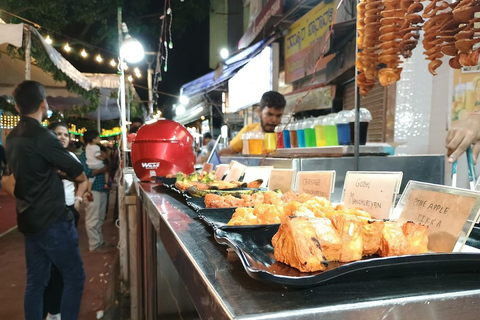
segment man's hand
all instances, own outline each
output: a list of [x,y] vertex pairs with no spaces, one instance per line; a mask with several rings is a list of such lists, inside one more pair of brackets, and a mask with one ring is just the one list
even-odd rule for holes
[[480,150],[480,146],[479,142],[480,138],[480,115],[470,115],[465,118],[457,122],[448,132],[446,142],[447,154],[449,157],[448,162],[452,163],[459,158],[462,153],[466,151],[467,148],[473,144],[475,144],[472,150],[474,161],[476,164]]

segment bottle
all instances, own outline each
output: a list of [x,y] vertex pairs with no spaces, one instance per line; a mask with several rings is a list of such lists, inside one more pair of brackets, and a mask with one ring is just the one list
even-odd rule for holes
[[[359,116],[360,133],[359,141],[360,145],[365,145],[367,140],[367,135],[368,127],[369,123],[372,119],[371,113],[367,109],[363,108],[360,108]],[[350,125],[350,134],[351,142],[352,146],[354,144],[355,130],[355,125],[354,121],[353,121],[349,123]],[[355,113],[354,111],[354,115],[355,117]]]
[[298,139],[297,124],[295,123],[291,123],[289,126],[290,137],[291,147],[294,148],[298,148]]
[[315,131],[316,145],[317,147],[326,146],[325,129],[323,125],[323,121],[325,118],[325,116],[319,116],[315,121],[315,127],[314,125]]
[[305,138],[305,122],[304,120],[297,122],[297,131],[298,147],[300,148],[304,148],[306,147]]
[[274,131],[276,135],[276,144],[277,148],[284,148],[284,141],[283,130],[283,126],[281,123],[279,126],[275,127],[275,129]]
[[306,147],[316,147],[316,143],[315,126],[315,120],[314,118],[310,118],[305,121],[304,133],[305,131],[305,143]]
[[283,132],[284,148],[291,148],[291,140],[290,136],[289,125],[287,125],[283,127]]
[[323,122],[325,130],[326,141],[326,145],[329,146],[336,146],[338,145],[338,141],[337,128],[335,122],[336,113],[332,113],[325,117],[325,118]]
[[350,127],[349,123],[354,122],[355,116],[353,111],[351,110],[343,110],[338,113],[335,119],[336,124],[337,128],[338,140],[339,145],[349,145],[351,136],[350,135]]

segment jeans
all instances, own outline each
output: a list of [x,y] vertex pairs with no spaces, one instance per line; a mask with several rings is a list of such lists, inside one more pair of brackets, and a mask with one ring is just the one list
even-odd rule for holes
[[105,243],[103,238],[102,229],[105,218],[108,198],[108,193],[104,191],[92,191],[94,201],[88,203],[86,210],[85,221],[85,225],[88,237],[89,243],[89,250],[92,251],[103,245]]
[[25,320],[42,320],[43,298],[44,292],[50,277],[51,268],[52,262],[57,267],[62,275],[64,284],[62,296],[61,311],[62,320],[74,320],[78,319],[85,278],[85,274],[78,244],[78,236],[73,221],[60,221],[55,223],[50,227],[41,235],[25,235],[25,251],[27,267],[27,282],[24,303]]

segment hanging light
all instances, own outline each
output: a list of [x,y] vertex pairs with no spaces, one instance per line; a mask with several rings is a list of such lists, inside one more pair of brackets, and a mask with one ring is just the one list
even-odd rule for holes
[[113,67],[115,67],[117,64],[115,60],[113,58],[110,62],[110,65]]
[[121,44],[120,52],[121,56],[127,61],[131,63],[136,63],[143,59],[145,54],[142,44],[128,33],[128,29],[125,23],[122,23],[122,31],[126,34],[122,46]]
[[133,82],[133,78],[130,74],[127,78],[129,82]]
[[53,42],[49,35],[47,35],[47,38],[46,36],[45,41],[46,43],[51,45]]
[[97,62],[100,63],[104,60],[103,59],[100,54],[98,54],[95,59],[96,59]]
[[83,58],[85,58],[89,55],[88,54],[85,49],[83,49],[80,54]]
[[67,52],[70,52],[71,50],[71,48],[68,43],[64,46],[64,50]]
[[183,95],[181,95],[179,99],[180,103],[184,105],[188,105],[189,101],[189,98],[187,96]]
[[141,78],[141,73],[138,67],[137,66],[134,70],[135,74],[137,78]]
[[222,59],[227,59],[229,57],[229,53],[228,49],[224,48],[220,50],[220,55]]

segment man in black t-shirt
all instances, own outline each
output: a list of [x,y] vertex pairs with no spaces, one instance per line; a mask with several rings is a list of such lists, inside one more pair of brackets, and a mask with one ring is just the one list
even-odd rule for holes
[[48,108],[45,89],[40,83],[33,81],[24,81],[17,86],[13,93],[18,111],[21,117],[20,121],[6,138],[6,152],[10,169],[16,181],[14,191],[16,200],[17,222],[19,231],[24,234],[27,271],[27,282],[24,303],[25,320],[42,320],[43,302],[43,293],[48,282],[52,263],[60,270],[64,283],[61,311],[62,320],[78,318],[85,276],[78,244],[78,237],[74,224],[73,213],[66,207],[63,185],[56,171],[60,170],[66,173],[70,178],[79,182],[86,180],[82,165],[70,155],[53,132],[42,126],[41,122],[46,115]]

